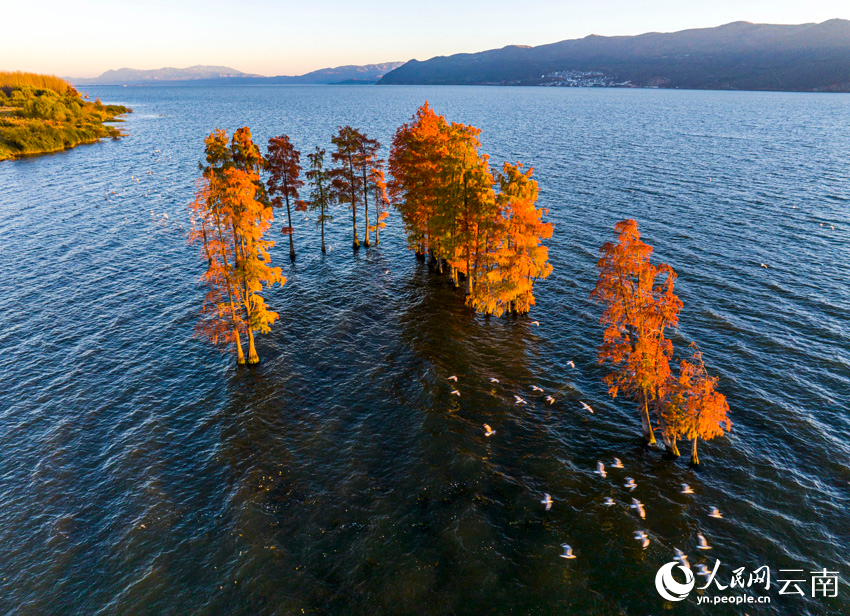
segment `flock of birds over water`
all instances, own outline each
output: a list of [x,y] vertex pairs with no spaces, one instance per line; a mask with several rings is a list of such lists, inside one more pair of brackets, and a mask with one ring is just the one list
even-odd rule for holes
[[[628,507],[642,520],[646,519],[646,506],[639,500],[633,497]],[[651,540],[650,536],[646,530],[638,530],[632,535],[644,550],[649,547]],[[688,557],[682,550],[675,548],[673,558],[680,566],[691,569]],[[697,542],[696,548],[703,551],[712,549],[704,534],[696,532]],[[559,557],[569,560],[578,558],[569,544],[564,543],[560,546],[563,550]],[[639,486],[632,477],[624,477],[622,487],[630,493]],[[594,472],[601,479],[607,479],[609,471],[600,459]],[[541,503],[546,511],[550,511],[556,500],[548,493],[544,493]],[[704,564],[700,563],[695,565],[697,574],[707,579],[713,574]],[[449,394],[460,397],[462,393],[457,388],[458,378],[455,374],[446,378],[453,383],[455,387]],[[489,424],[483,423],[483,437],[490,438],[497,433]],[[722,519],[723,515],[716,506],[711,506],[707,515],[711,518]],[[608,469],[624,470],[625,466],[621,460],[615,457]],[[692,488],[686,483],[681,483],[681,494],[691,496],[695,494]],[[606,507],[618,506],[617,502],[609,495],[601,504]],[[514,394],[515,405],[529,404],[521,396]],[[582,410],[593,413],[592,407],[584,401],[579,401]],[[531,391],[537,394],[545,394],[543,388],[532,384]],[[552,395],[546,395],[544,399],[550,405],[556,401]],[[499,379],[492,377],[488,380],[493,384],[500,384]],[[575,368],[574,361],[568,361],[567,366]],[[532,325],[539,326],[539,322],[533,320]]]

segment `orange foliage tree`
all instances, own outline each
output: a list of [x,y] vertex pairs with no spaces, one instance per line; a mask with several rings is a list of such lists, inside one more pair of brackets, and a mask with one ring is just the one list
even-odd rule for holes
[[388,184],[390,198],[399,212],[408,238],[408,247],[416,252],[417,256],[424,257],[429,251],[434,258],[435,243],[431,237],[432,220],[440,200],[441,177],[439,172],[441,160],[447,151],[448,125],[444,117],[436,114],[426,101],[416,112],[410,123],[403,124],[395,133],[388,163],[392,179]]
[[599,278],[590,296],[604,306],[600,321],[605,328],[598,358],[599,364],[610,363],[615,370],[604,378],[612,398],[622,392],[638,400],[645,439],[652,445],[656,442],[650,414],[650,404],[655,409],[667,392],[670,381],[670,361],[674,346],[666,337],[666,330],[677,325],[682,303],[674,293],[675,273],[667,264],[653,265],[650,261],[652,247],[641,241],[637,223],[633,220],[624,220],[614,225],[619,237],[617,243],[607,242],[601,247],[601,256],[597,263]]
[[300,178],[300,152],[294,148],[287,135],[269,138],[267,156],[265,160],[265,169],[270,173],[267,181],[268,193],[273,196],[272,205],[280,209],[285,201],[288,226],[284,229],[289,237],[290,251],[290,259],[294,261],[296,255],[294,247],[293,230],[291,218],[291,206],[290,199],[300,204],[298,190],[305,184]]
[[371,191],[373,196],[373,202],[375,206],[375,224],[368,228],[375,231],[375,244],[378,245],[380,241],[380,230],[386,227],[385,219],[389,216],[387,209],[390,203],[387,191],[387,184],[384,171],[380,166],[373,166],[370,171],[367,185]]
[[409,121],[396,131],[389,159],[389,167],[393,177],[388,186],[391,197],[401,216],[408,238],[408,245],[421,256],[428,252],[434,265],[442,272],[444,263],[448,265],[453,285],[459,286],[459,277],[464,277],[468,304],[480,312],[499,315],[507,312],[526,313],[534,303],[532,291],[534,282],[549,275],[548,253],[541,240],[552,236],[552,225],[540,221],[546,210],[536,210],[537,185],[520,166],[505,165],[499,184],[501,191],[497,196],[494,187],[496,182],[490,170],[488,157],[480,152],[479,129],[458,123],[448,123],[443,116],[438,116],[426,102]]
[[484,254],[480,266],[476,260],[476,270],[483,269],[485,274],[477,276],[481,281],[469,299],[470,303],[482,312],[499,315],[509,312],[527,313],[535,302],[532,289],[537,280],[545,278],[552,272],[552,266],[548,262],[548,250],[541,241],[550,238],[553,232],[552,223],[543,223],[542,218],[548,211],[535,207],[538,191],[537,183],[531,179],[532,169],[524,172],[521,164],[512,165],[506,162],[498,176],[499,191],[495,198],[499,216],[494,223],[484,226]]
[[725,396],[716,390],[717,378],[708,375],[701,353],[696,345],[692,343],[694,350],[691,360],[680,362],[679,375],[670,387],[670,392],[662,411],[666,427],[674,444],[677,438],[692,438],[691,464],[698,465],[697,443],[699,438],[706,440],[722,435],[731,429],[732,423],[728,416],[729,407]]
[[249,346],[247,364],[255,364],[259,362],[254,343],[254,332],[267,333],[278,315],[267,307],[259,293],[264,286],[283,285],[285,281],[280,269],[271,266],[268,249],[275,243],[263,238],[274,219],[272,207],[263,199],[259,172],[264,160],[250,138],[250,131],[246,127],[236,131],[229,144],[225,131],[216,130],[205,140],[207,164],[191,207],[193,223],[189,241],[200,242],[208,267],[202,279],[209,287],[197,333],[218,345],[235,343],[238,364],[246,363],[241,343],[240,332],[247,334]]

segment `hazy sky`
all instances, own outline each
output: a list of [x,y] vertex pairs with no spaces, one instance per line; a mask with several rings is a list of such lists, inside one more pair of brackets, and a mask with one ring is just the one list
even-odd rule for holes
[[837,17],[850,20],[850,0],[714,0],[700,3],[687,0],[561,0],[426,0],[418,3],[401,0],[280,0],[150,0],[143,2],[43,0],[39,3],[2,0],[3,34],[0,38],[0,70],[26,70],[78,77],[96,76],[108,69],[124,67],[138,68],[181,67],[197,64],[223,65],[247,72],[269,75],[298,74],[329,66],[427,58],[518,44],[535,45],[594,34],[615,35],[713,26],[739,20],[767,23],[814,23]]

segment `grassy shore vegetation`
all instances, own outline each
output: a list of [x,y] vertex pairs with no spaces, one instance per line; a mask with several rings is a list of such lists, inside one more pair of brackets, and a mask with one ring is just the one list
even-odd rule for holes
[[98,99],[93,102],[84,99],[70,84],[55,76],[18,72],[0,72],[0,160],[58,151],[81,144],[94,142],[103,137],[117,138],[122,135],[119,129],[104,122],[121,122],[118,116],[132,110],[120,105],[104,105]]

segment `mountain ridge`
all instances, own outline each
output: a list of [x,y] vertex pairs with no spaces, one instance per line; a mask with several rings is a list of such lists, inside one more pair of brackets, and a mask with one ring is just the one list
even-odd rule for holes
[[670,33],[651,32],[632,36],[608,36],[593,35],[532,47],[511,45],[497,49],[435,57],[424,61],[413,60],[386,74],[378,84],[468,85],[591,85],[715,89],[826,91],[850,91],[850,20],[833,19],[818,24],[778,25],[738,21],[711,28],[696,28]]
[[298,76],[267,76],[245,73],[229,67],[200,65],[183,68],[164,67],[157,69],[139,69],[123,68],[106,71],[96,78],[64,78],[76,86],[97,85],[263,85],[286,84],[311,84],[322,85],[350,81],[361,83],[377,82],[384,74],[405,63],[397,61],[363,65],[346,65],[315,70]]

